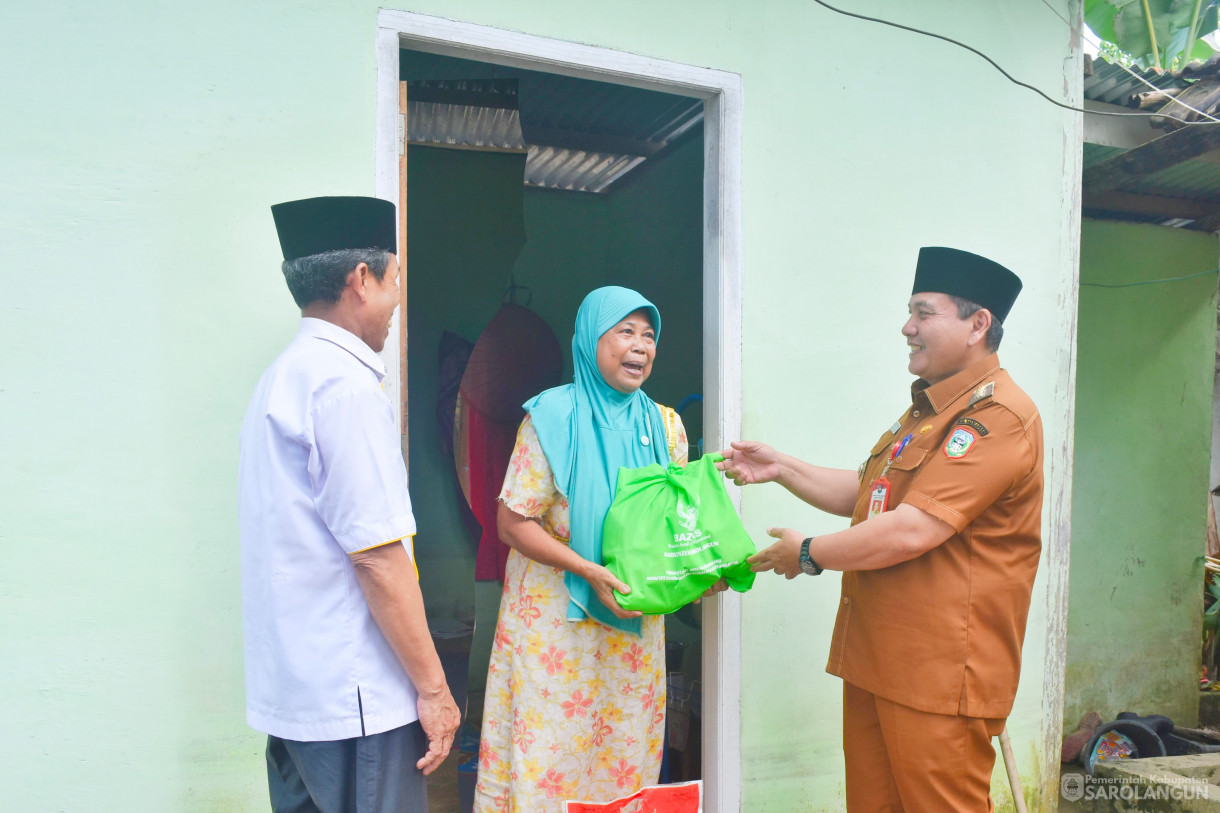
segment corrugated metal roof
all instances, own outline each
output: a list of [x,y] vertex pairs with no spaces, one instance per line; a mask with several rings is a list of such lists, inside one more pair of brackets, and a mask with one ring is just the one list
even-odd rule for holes
[[[1140,194],[1179,198],[1220,203],[1220,164],[1207,160],[1187,160],[1162,171],[1143,176],[1139,185],[1124,187],[1124,191]],[[1084,168],[1088,168],[1125,152],[1121,148],[1084,144]]]
[[1087,142],[1084,144],[1083,161],[1083,165],[1085,168],[1110,158],[1125,151],[1121,148],[1092,144]]
[[408,138],[414,143],[453,146],[466,146],[526,150],[521,130],[519,112],[515,110],[429,102],[408,102]]
[[1187,87],[1190,82],[1171,73],[1149,69],[1145,70],[1131,69],[1135,76],[1121,65],[1113,64],[1099,58],[1091,61],[1092,73],[1086,68],[1084,79],[1084,99],[1126,106],[1130,98],[1134,94],[1151,90],[1149,84],[1158,89]]
[[[703,121],[703,103],[700,99],[602,82],[501,66],[405,49],[401,51],[400,77],[408,83],[408,137],[415,143],[528,150],[524,183],[532,187],[603,193],[617,181]],[[479,104],[477,93],[493,90],[499,94],[493,104],[507,105],[511,95],[515,111],[502,107],[481,112],[456,109]],[[445,105],[443,91],[464,92],[460,105]],[[427,101],[412,102],[412,88],[427,88],[420,96]],[[515,85],[515,93],[508,94],[506,82]],[[520,138],[514,138],[514,127],[519,128]]]
[[1146,176],[1139,186],[1140,193],[1166,197],[1174,197],[1191,200],[1215,203],[1220,207],[1220,166],[1207,160],[1191,160],[1182,162],[1166,170]]
[[[1087,143],[1083,144],[1084,188],[1084,210],[1091,215],[1209,230],[1220,227],[1220,151],[1179,153],[1182,140],[1162,141],[1183,135],[1173,131],[1134,148],[1142,154],[1140,158],[1123,159],[1105,167],[1099,166],[1129,151],[1119,147]],[[1120,67],[1100,59],[1093,61],[1091,75],[1086,67],[1084,90],[1085,99],[1131,107],[1134,95],[1150,91],[1149,85]],[[1136,71],[1140,78],[1161,90],[1190,88],[1187,98],[1202,100],[1208,110],[1220,72],[1220,59],[1214,58],[1205,63],[1194,63],[1179,72]],[[1197,119],[1199,115],[1187,112],[1178,104],[1145,110],[1149,113],[1164,112]],[[1218,125],[1181,123],[1153,118],[1150,122],[1167,129]],[[1152,170],[1167,163],[1172,164],[1158,171]],[[1196,140],[1201,146],[1209,142]]]
[[602,192],[621,177],[644,161],[645,157],[593,152],[531,145],[527,156],[525,184],[531,186],[572,191]]

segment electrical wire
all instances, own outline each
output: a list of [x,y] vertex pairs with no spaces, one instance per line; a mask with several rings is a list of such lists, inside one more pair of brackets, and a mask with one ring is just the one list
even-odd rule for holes
[[1081,287],[1091,287],[1108,288],[1113,289],[1134,287],[1187,280],[1218,273],[1220,269],[1210,269],[1184,276],[1117,284],[1091,283],[1080,282]]
[[1065,24],[1069,26],[1070,30],[1074,33],[1084,38],[1083,32],[1078,29],[1061,14],[1046,0],[1040,0],[1049,10]]
[[1160,113],[1095,111],[1073,106],[1054,99],[1035,86],[1016,79],[990,57],[978,49],[947,36],[882,19],[843,10],[821,0],[811,1],[829,10],[845,16],[876,23],[941,40],[958,46],[973,53],[986,61],[1012,83],[1035,93],[1051,104],[1072,112],[1119,117],[1139,117],[1144,118],[1159,116],[1193,126],[1220,123],[1220,120],[1214,119],[1210,122],[1192,122],[1170,114]]
[[[1078,28],[1061,15],[1047,0],[1039,0],[1075,34],[1100,51],[1101,47],[1100,37],[1093,40],[1089,38],[1084,30]],[[1128,66],[1120,63],[1112,63],[1107,60],[1107,64],[1114,64],[1132,77],[1152,90],[1163,93],[1164,89],[1157,86]],[[1218,118],[1183,102],[1175,99],[1176,104],[1215,122],[1220,122]],[[1144,116],[1163,115],[1159,113],[1149,113]]]

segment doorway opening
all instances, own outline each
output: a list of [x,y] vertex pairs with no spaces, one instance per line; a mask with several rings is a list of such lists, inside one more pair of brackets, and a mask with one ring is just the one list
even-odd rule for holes
[[[738,435],[740,341],[739,184],[740,78],[734,75],[400,12],[383,11],[379,18],[378,194],[400,202],[401,256],[406,257],[399,343],[386,349],[390,396],[399,404],[419,530],[415,544],[431,624],[456,692],[466,687],[468,713],[456,784],[472,786],[482,694],[501,589],[479,552],[480,524],[470,516],[471,474],[454,463],[464,458],[461,401],[453,373],[491,323],[510,310],[555,335],[564,381],[571,381],[570,339],[577,305],[588,291],[607,283],[635,288],[659,306],[664,328],[656,365],[645,389],[654,400],[678,409],[689,436],[692,459]],[[740,604],[727,594],[666,618],[668,714],[662,782],[704,777],[708,810],[739,808],[738,704]]]

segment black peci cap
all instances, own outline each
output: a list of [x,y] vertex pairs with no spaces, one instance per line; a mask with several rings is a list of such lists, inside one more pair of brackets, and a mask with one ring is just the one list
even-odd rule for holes
[[1012,271],[989,259],[966,251],[944,247],[922,247],[919,252],[912,293],[937,292],[961,297],[976,303],[989,310],[1000,323],[1005,320],[1022,288],[1022,282]]
[[396,254],[396,210],[394,204],[377,198],[367,197],[317,197],[272,205],[271,209],[285,261],[341,249],[377,248]]

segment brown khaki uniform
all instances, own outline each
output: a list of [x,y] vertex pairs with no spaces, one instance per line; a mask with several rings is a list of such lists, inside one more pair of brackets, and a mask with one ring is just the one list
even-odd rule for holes
[[[893,429],[881,436],[861,470],[861,484],[851,524],[866,521],[873,484],[884,472],[891,484],[887,511],[907,502],[951,525],[955,532],[947,541],[910,561],[878,570],[843,573],[841,599],[827,670],[858,690],[914,712],[989,721],[978,729],[987,778],[995,757],[988,740],[1011,710],[1018,683],[1021,652],[1032,588],[1039,560],[1043,480],[1042,425],[1035,405],[1001,367],[994,354],[932,387],[922,380],[912,386],[912,404]],[[891,448],[909,432],[914,438],[886,468]],[[845,751],[852,740],[850,714],[845,719]],[[848,752],[849,804],[852,799],[852,754]],[[923,807],[902,796],[907,810]],[[926,719],[917,727],[942,722]],[[900,772],[891,751],[895,777]]]

